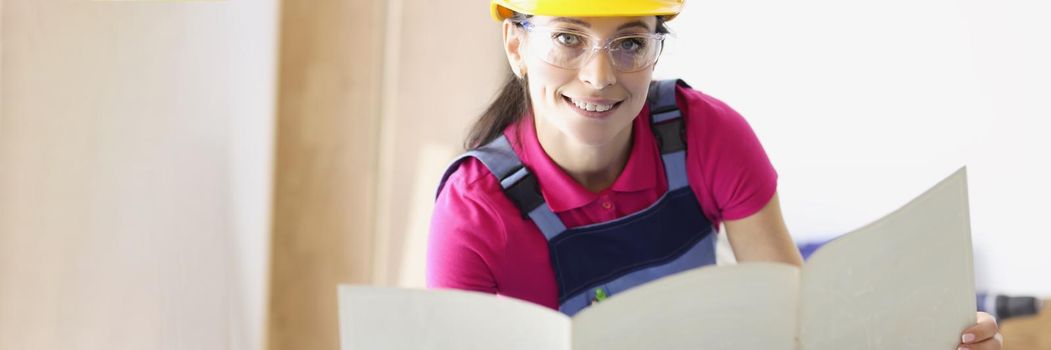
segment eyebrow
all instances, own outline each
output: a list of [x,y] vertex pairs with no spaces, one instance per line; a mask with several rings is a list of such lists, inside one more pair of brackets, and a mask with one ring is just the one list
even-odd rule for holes
[[551,22],[564,22],[578,25],[589,28],[591,27],[590,24],[584,21],[578,19],[563,17],[558,17],[553,19],[552,18]]
[[640,27],[648,31],[651,29],[648,25],[641,21],[634,21],[620,25],[617,29],[617,31],[619,31],[627,28],[636,27]]
[[[552,18],[551,22],[562,22],[579,25],[587,28],[591,28],[590,24],[584,21],[578,19],[565,17],[557,17],[553,19]],[[636,27],[640,27],[647,30],[651,30],[648,25],[641,21],[636,20],[636,21],[629,22],[621,25],[615,30],[619,31],[627,28]]]

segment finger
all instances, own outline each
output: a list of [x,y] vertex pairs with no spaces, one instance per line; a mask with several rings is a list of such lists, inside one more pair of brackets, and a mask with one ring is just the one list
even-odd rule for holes
[[1003,342],[1001,334],[998,333],[990,339],[976,343],[970,344],[962,345],[957,349],[962,350],[1003,350]]
[[977,312],[977,324],[964,330],[961,335],[962,345],[970,344],[982,342],[990,339],[998,334],[998,327],[994,318],[990,314],[983,312]]

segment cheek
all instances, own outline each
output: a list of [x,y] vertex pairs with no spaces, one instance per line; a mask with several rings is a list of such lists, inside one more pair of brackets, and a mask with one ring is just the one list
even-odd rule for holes
[[567,70],[552,66],[543,61],[529,60],[527,68],[528,70],[527,77],[529,81],[531,93],[533,93],[535,98],[540,98],[546,103],[550,103],[557,102],[556,98],[561,88],[573,81],[574,77],[573,73]]
[[651,72],[638,72],[646,74],[636,74],[626,75],[621,80],[627,88],[632,96],[630,101],[632,109],[637,114],[646,103],[649,87],[652,76]]

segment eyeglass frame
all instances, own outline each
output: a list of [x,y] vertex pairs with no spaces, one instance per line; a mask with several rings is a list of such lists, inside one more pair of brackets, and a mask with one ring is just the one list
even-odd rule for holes
[[[642,71],[654,65],[659,59],[663,51],[665,38],[670,35],[667,33],[634,33],[630,34],[620,35],[609,39],[601,46],[592,45],[590,48],[581,48],[588,51],[586,59],[583,59],[578,67],[566,67],[550,62],[543,58],[544,61],[555,66],[566,69],[579,69],[585,66],[590,60],[594,58],[598,51],[605,51],[610,57],[611,67],[623,73],[630,73]],[[618,69],[612,62],[616,62],[612,56],[612,51],[617,49],[612,49],[611,44],[616,41],[627,37],[644,37],[650,39],[656,39],[660,47],[652,62],[646,64],[635,70],[626,71]],[[525,31],[531,33],[538,29],[550,32],[561,32],[576,35],[585,38],[591,42],[599,42],[593,35],[577,30],[569,28],[558,28],[547,26],[539,26],[529,21],[518,21],[517,23],[522,26]]]

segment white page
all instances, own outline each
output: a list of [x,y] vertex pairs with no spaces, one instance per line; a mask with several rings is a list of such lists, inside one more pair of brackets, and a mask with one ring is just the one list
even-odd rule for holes
[[880,349],[956,349],[962,329],[975,323],[975,296],[965,169],[961,169],[899,210],[873,223],[828,243],[813,254],[802,271],[800,331],[803,350]]
[[533,350],[539,349],[570,350],[570,320],[565,315],[538,305],[510,298],[464,291],[411,289],[376,287],[361,287],[341,285],[339,289],[340,333],[342,350],[382,349],[387,350],[461,350],[482,349]]
[[573,318],[573,348],[577,350],[698,349],[710,350],[735,349],[791,350],[796,348],[795,337],[799,270],[792,265],[773,263],[744,263],[732,266],[700,268],[667,277],[624,292],[584,310]]

